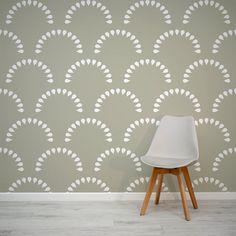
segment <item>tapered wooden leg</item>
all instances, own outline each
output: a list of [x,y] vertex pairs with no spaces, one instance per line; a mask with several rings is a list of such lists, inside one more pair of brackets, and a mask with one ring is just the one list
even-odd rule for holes
[[155,203],[156,205],[160,203],[159,202],[161,191],[163,179],[163,174],[159,174],[158,177],[158,184],[156,196]]
[[196,209],[198,209],[198,206],[195,196],[191,182],[189,174],[188,169],[187,167],[183,167],[182,170],[185,180],[190,196],[193,206]]
[[145,197],[144,201],[143,202],[142,209],[141,207],[140,215],[145,215],[146,210],[151,196],[153,189],[154,186],[156,181],[158,172],[156,168],[153,168],[152,175],[149,182],[147,191]]
[[178,175],[177,175],[179,187],[181,195],[183,208],[185,217],[185,218],[188,222],[190,219],[189,209],[188,209],[186,197],[184,186],[181,175],[181,174],[180,170]]

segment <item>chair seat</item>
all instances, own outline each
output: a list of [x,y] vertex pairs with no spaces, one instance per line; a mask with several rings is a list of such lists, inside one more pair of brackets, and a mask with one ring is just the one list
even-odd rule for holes
[[191,158],[172,158],[166,157],[148,156],[142,156],[141,158],[142,162],[153,167],[165,168],[168,169],[177,168],[181,167],[186,166],[193,162],[192,156]]

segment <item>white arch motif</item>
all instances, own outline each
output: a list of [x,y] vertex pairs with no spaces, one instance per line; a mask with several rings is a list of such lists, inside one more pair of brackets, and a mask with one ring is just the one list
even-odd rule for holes
[[223,137],[225,142],[230,142],[231,138],[230,140],[230,135],[227,128],[223,125],[225,124],[219,123],[221,122],[212,118],[200,118],[197,120],[195,120],[195,125],[197,126],[205,124],[211,125],[216,127],[223,133]]
[[135,94],[132,94],[131,91],[127,91],[126,89],[115,88],[117,89],[111,89],[106,91],[101,95],[100,96],[97,100],[96,104],[95,105],[94,112],[100,112],[101,110],[101,106],[102,106],[104,101],[110,96],[118,95],[125,96],[126,96],[131,100],[135,107],[136,112],[142,112],[142,108],[141,104]]
[[50,10],[49,10],[47,6],[40,2],[36,0],[23,0],[19,2],[18,2],[14,5],[11,8],[8,13],[6,17],[6,24],[11,24],[14,17],[17,11],[21,8],[23,8],[27,6],[32,6],[40,9],[45,15],[49,24],[53,24],[53,17]]
[[7,134],[6,135],[6,142],[11,142],[13,138],[13,135],[18,128],[24,125],[28,124],[32,124],[41,128],[44,132],[47,137],[47,141],[49,142],[53,142],[53,135],[50,128],[47,125],[47,124],[42,121],[37,119],[38,118],[32,118],[28,117],[30,118],[24,118],[20,120],[18,120],[14,123],[12,125],[8,130]]
[[137,9],[142,7],[147,6],[153,7],[160,10],[160,12],[164,15],[164,19],[165,23],[170,24],[172,23],[171,17],[168,11],[164,5],[159,2],[158,2],[155,0],[141,0],[137,1],[129,7],[129,8],[126,12],[125,16],[124,17],[124,24],[126,24],[130,23],[131,19],[131,18],[133,14]]
[[6,76],[6,83],[11,83],[14,76],[14,75],[18,69],[22,67],[27,65],[31,65],[39,68],[43,71],[46,76],[47,80],[47,82],[52,83],[53,83],[53,76],[50,69],[49,70],[48,66],[41,61],[36,60],[38,59],[33,59],[27,58],[29,59],[23,59],[20,61],[18,61],[14,64],[11,67],[8,71],[8,72]]
[[176,30],[170,30],[162,34],[156,41],[154,45],[153,53],[155,53],[155,54],[160,52],[160,48],[162,43],[168,38],[170,38],[174,36],[179,36],[187,39],[190,40],[193,46],[195,54],[196,53],[201,53],[200,45],[198,41],[195,37],[195,36],[191,34],[191,33],[184,30],[174,29]]
[[177,95],[185,96],[187,98],[191,101],[194,107],[194,111],[199,112],[201,112],[201,108],[200,104],[198,100],[195,96],[195,95],[191,93],[191,92],[184,89],[181,89],[177,88],[175,89],[171,89],[167,91],[164,91],[155,101],[154,105],[153,112],[159,112],[159,111],[161,104],[167,97]]
[[97,0],[82,0],[75,3],[75,4],[71,6],[69,10],[67,12],[64,23],[66,24],[70,24],[71,23],[71,19],[75,12],[82,8],[83,7],[93,7],[101,11],[103,14],[105,18],[106,23],[108,24],[112,24],[112,17],[109,10],[108,10],[106,6],[101,3],[96,1]]
[[49,149],[51,150],[47,150],[43,153],[41,155],[38,159],[36,163],[35,171],[39,172],[40,171],[42,170],[42,166],[45,160],[49,157],[53,155],[59,154],[63,154],[67,157],[72,159],[75,163],[77,171],[81,172],[83,169],[81,161],[79,157],[76,153],[73,153],[70,149],[58,147],[54,148]]
[[124,155],[130,158],[134,163],[137,172],[138,170],[138,172],[142,171],[141,162],[140,163],[140,158],[136,156],[136,154],[132,152],[132,151],[125,148],[115,147],[117,148],[111,148],[108,150],[106,150],[97,157],[95,164],[94,171],[97,172],[101,170],[101,164],[105,159],[114,154]]
[[42,180],[37,178],[38,177],[23,177],[19,179],[18,178],[15,182],[14,181],[11,185],[8,190],[10,191],[8,192],[15,192],[18,187],[24,185],[22,184],[32,183],[37,186],[37,185],[41,187],[41,189],[45,192],[50,192],[51,188],[49,187],[47,183]]
[[199,177],[198,179],[194,179],[192,183],[193,188],[202,184],[208,184],[217,186],[222,192],[226,192],[228,189],[225,185],[224,183],[220,182],[220,180],[213,177]]
[[149,124],[153,125],[158,126],[160,121],[154,118],[140,118],[139,120],[135,120],[134,122],[130,124],[128,128],[127,128],[125,133],[124,136],[124,142],[129,142],[130,140],[130,138],[133,132],[137,127],[142,126]]
[[74,192],[77,187],[83,184],[91,184],[99,186],[104,192],[109,192],[110,189],[105,182],[104,182],[100,179],[95,178],[97,177],[80,177],[82,178],[78,179],[71,183],[71,185],[67,188],[68,192]]
[[225,25],[226,24],[230,24],[230,18],[228,14],[228,12],[224,7],[223,5],[220,5],[220,3],[216,2],[213,0],[200,0],[195,2],[191,5],[188,8],[185,12],[184,16],[183,17],[183,24],[188,24],[190,20],[190,18],[192,14],[195,10],[202,8],[200,7],[208,6],[212,7],[216,9],[223,15]]
[[106,80],[106,82],[111,83],[112,81],[112,75],[106,65],[105,66],[102,62],[95,59],[82,59],[79,61],[77,61],[73,64],[70,67],[67,71],[66,75],[65,76],[65,83],[67,83],[71,82],[71,78],[76,70],[77,70],[81,67],[86,65],[91,66],[97,67],[100,71],[104,73]]
[[160,62],[154,59],[140,59],[139,61],[135,61],[126,71],[125,75],[124,76],[124,83],[126,83],[130,82],[130,78],[132,73],[134,73],[134,72],[137,68],[141,66],[150,65],[160,69],[165,78],[165,82],[170,83],[171,83],[171,76],[168,70],[165,65],[164,65]]
[[89,124],[96,126],[101,129],[104,133],[106,137],[106,141],[108,142],[112,142],[112,135],[109,128],[105,125],[107,124],[101,122],[101,121],[94,118],[83,118],[79,120],[77,120],[73,123],[71,125],[67,130],[67,131],[65,135],[65,142],[69,142],[71,141],[71,137],[75,130],[76,129],[82,125]]
[[185,83],[189,82],[190,78],[190,76],[197,67],[206,65],[204,66],[210,65],[208,66],[213,66],[219,70],[223,76],[224,78],[224,82],[227,83],[231,83],[230,76],[227,69],[218,61],[213,60],[215,59],[210,59],[206,58],[204,59],[200,59],[197,61],[195,61],[190,65],[188,67],[185,71],[184,75],[183,76],[183,83]]
[[136,51],[136,53],[142,53],[141,45],[135,35],[131,34],[132,33],[125,30],[115,29],[117,30],[111,30],[104,33],[97,41],[95,45],[94,53],[96,53],[96,54],[101,52],[101,48],[104,43],[108,38],[116,36],[121,36],[121,37],[129,39],[132,43]]
[[51,30],[50,32],[46,32],[46,34],[42,35],[40,39],[38,41],[36,45],[35,53],[39,54],[40,53],[42,52],[42,48],[45,42],[46,41],[52,37],[59,36],[66,37],[70,39],[72,41],[76,48],[76,52],[79,53],[83,53],[83,51],[81,43],[77,36],[72,34],[73,33],[66,30],[58,29],[55,30]]
[[74,103],[76,107],[76,111],[79,112],[83,112],[82,104],[80,100],[77,96],[77,95],[72,93],[72,91],[68,91],[67,89],[56,88],[58,89],[52,89],[47,91],[39,98],[37,103],[36,105],[35,112],[40,112],[42,111],[42,107],[46,100],[48,100],[49,97],[55,95],[59,95],[68,96],[73,103]]

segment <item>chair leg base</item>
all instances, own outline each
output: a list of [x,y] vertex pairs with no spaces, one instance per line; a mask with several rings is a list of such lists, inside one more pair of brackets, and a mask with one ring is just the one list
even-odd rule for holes
[[140,213],[141,217],[143,215],[145,215],[146,210],[151,196],[153,189],[154,186],[156,181],[158,172],[157,173],[157,168],[153,168],[152,176],[151,176],[148,187],[142,207]]
[[184,212],[185,218],[186,220],[190,220],[190,216],[189,211],[187,204],[186,194],[185,191],[184,186],[181,175],[181,171],[179,169],[179,173],[177,175],[178,183],[180,191],[182,202]]
[[188,168],[186,167],[185,167],[181,168],[181,169],[184,176],[185,180],[189,193],[192,203],[194,209],[198,209],[198,206],[195,196],[192,185],[190,177],[188,170]]
[[186,222],[187,221],[190,221],[192,219],[189,217],[185,217]]
[[191,182],[187,167],[188,166],[184,167],[171,169],[158,168],[154,167],[153,170],[152,175],[149,182],[148,187],[142,207],[140,212],[140,216],[146,215],[145,214],[146,210],[148,206],[153,189],[154,186],[158,175],[158,187],[156,195],[155,204],[159,204],[159,202],[161,190],[163,179],[163,175],[169,173],[176,175],[178,180],[178,183],[180,191],[182,203],[185,218],[186,222],[191,220],[189,210],[187,205],[186,192],[185,194],[184,184],[182,180],[182,174],[183,174],[191,199],[194,209],[198,209],[198,205],[196,200]]

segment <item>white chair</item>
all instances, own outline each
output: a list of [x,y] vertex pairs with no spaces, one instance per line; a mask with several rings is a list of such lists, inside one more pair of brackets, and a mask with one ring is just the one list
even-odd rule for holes
[[142,156],[141,159],[144,163],[153,167],[152,176],[151,176],[146,194],[141,210],[140,215],[145,215],[146,210],[158,175],[158,186],[156,196],[155,204],[159,204],[160,195],[163,179],[163,174],[170,173],[176,175],[178,179],[178,183],[181,195],[184,212],[186,220],[190,220],[189,210],[187,206],[186,196],[184,186],[181,176],[183,173],[186,183],[191,199],[194,208],[197,209],[198,207],[191,182],[187,166],[198,160],[199,156],[198,144],[194,120],[192,116],[184,116],[180,117],[174,116],[164,116],[161,120],[154,136],[150,147],[145,156]]

